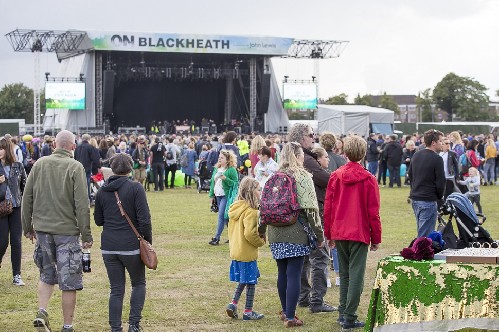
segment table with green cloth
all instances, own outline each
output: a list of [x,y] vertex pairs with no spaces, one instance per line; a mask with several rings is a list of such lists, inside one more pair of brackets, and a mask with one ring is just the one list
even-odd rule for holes
[[400,256],[392,256],[379,260],[375,281],[372,292],[365,331],[394,331],[398,332],[411,331],[447,331],[458,330],[466,327],[493,330],[499,330],[499,264],[481,264],[447,263],[442,260],[420,261],[406,260]]

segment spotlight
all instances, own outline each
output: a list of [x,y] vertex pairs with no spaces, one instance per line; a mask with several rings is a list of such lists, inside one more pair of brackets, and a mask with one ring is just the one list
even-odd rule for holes
[[312,76],[312,82],[315,82],[316,76]]
[[287,83],[288,81],[289,76],[284,76],[284,82]]
[[79,76],[80,81],[83,81],[84,79],[84,74],[82,73],[80,73]]
[[48,81],[50,73],[51,72],[45,72],[46,81]]

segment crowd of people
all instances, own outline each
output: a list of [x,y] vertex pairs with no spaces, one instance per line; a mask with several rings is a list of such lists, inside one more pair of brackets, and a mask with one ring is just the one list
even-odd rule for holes
[[[389,172],[389,187],[401,187],[401,165],[406,165],[405,184],[411,187],[410,198],[416,219],[417,237],[424,237],[435,229],[438,204],[452,192],[463,192],[481,211],[479,186],[497,183],[499,141],[492,136],[471,136],[456,132],[445,135],[437,130],[430,130],[421,135],[409,135],[400,140],[396,135],[372,134],[366,139],[356,135],[337,136],[332,133],[315,134],[310,126],[298,123],[293,126],[288,135],[239,135],[232,131],[219,135],[178,135],[174,134],[79,136],[64,130],[55,137],[47,136],[39,138],[28,135],[19,138],[6,135],[0,138],[0,202],[11,202],[11,211],[0,218],[0,263],[10,242],[14,286],[24,286],[21,276],[21,235],[36,242],[34,260],[41,273],[38,288],[39,310],[33,323],[40,331],[50,331],[47,307],[56,283],[62,292],[63,331],[73,331],[73,315],[76,304],[76,291],[83,288],[81,259],[83,250],[91,248],[93,243],[90,227],[90,207],[94,206],[94,221],[97,226],[102,226],[101,249],[110,284],[109,321],[111,331],[122,331],[122,311],[127,272],[132,285],[128,331],[140,331],[141,314],[145,301],[145,267],[140,258],[139,244],[117,205],[118,200],[141,235],[151,243],[153,239],[150,212],[146,197],[147,182],[154,184],[153,193],[176,188],[175,175],[180,170],[184,177],[184,188],[190,189],[202,165],[210,172],[209,196],[218,214],[216,229],[208,245],[219,246],[226,225],[231,259],[229,279],[237,284],[232,300],[226,307],[227,316],[238,319],[238,301],[246,288],[246,302],[242,320],[259,320],[265,316],[253,310],[255,290],[260,274],[258,268],[258,248],[268,243],[277,267],[277,291],[282,309],[279,316],[286,327],[303,326],[303,321],[296,316],[296,306],[308,307],[311,313],[340,312],[336,322],[346,329],[364,327],[357,314],[362,291],[368,250],[378,250],[381,242],[381,231],[379,186],[386,186],[386,177]],[[260,205],[272,206],[271,191],[280,189],[266,184],[275,175],[286,176],[296,187],[288,201],[296,201],[299,207],[297,217],[284,226],[275,224],[262,225],[259,221]],[[331,263],[336,274],[335,285],[340,287],[339,307],[335,307],[323,301],[330,283],[329,271]],[[100,175],[105,181],[96,193],[91,190],[92,178]]]

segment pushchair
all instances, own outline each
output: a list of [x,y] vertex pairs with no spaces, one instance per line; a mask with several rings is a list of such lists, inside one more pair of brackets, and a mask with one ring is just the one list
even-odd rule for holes
[[[464,195],[460,193],[451,193],[443,205],[439,207],[438,220],[438,231],[442,232],[442,237],[445,242],[445,249],[460,249],[468,247],[496,247],[497,243],[491,237],[488,231],[481,226],[485,222],[486,218],[483,214],[477,214],[468,198]],[[456,236],[452,225],[452,219],[455,220],[459,236]],[[449,215],[447,223],[442,216],[446,215]]]
[[102,173],[98,173],[96,174],[91,176],[90,179],[90,195],[93,202],[97,193],[97,192],[104,183],[104,177]]
[[199,163],[197,171],[196,169],[197,177],[197,189],[198,193],[201,193],[201,191],[209,191],[210,189],[210,184],[212,173],[213,172],[209,170],[207,160],[200,160]]

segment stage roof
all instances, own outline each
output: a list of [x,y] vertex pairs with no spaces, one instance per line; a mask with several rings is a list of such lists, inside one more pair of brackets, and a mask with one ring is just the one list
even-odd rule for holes
[[346,41],[326,40],[303,40],[283,37],[257,36],[213,35],[143,32],[128,32],[84,30],[67,30],[63,31],[47,30],[17,29],[6,34],[6,35],[14,50],[21,52],[56,52],[59,60],[90,51],[120,51],[198,54],[215,54],[261,56],[275,56],[295,58],[307,58],[324,59],[338,57],[349,42]]

